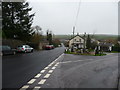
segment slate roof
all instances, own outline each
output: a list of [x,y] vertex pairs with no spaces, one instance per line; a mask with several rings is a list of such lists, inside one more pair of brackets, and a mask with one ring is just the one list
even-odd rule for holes
[[99,45],[102,46],[113,46],[113,44],[112,43],[100,42]]
[[83,37],[79,35],[75,35],[75,36],[68,40],[71,40],[77,36],[78,36],[83,39],[85,39]]

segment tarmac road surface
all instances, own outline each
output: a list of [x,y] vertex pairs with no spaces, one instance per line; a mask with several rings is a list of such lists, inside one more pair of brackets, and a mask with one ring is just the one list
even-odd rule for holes
[[59,56],[64,52],[64,47],[58,47],[60,48],[56,48],[51,50],[37,51],[35,51],[32,53],[19,54],[6,56],[3,56],[2,61],[2,88],[19,88],[23,86],[25,84],[45,67]]

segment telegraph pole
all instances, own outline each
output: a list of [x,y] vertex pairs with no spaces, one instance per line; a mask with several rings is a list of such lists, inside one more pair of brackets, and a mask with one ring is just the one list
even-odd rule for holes
[[86,31],[84,34],[84,53],[86,50]]
[[73,38],[74,36],[75,30],[75,26],[73,26]]
[[79,14],[81,2],[81,0],[79,2],[77,13],[76,12],[75,24],[73,27],[73,40],[72,51],[74,48],[74,39],[75,27],[76,26]]
[[75,30],[75,26],[73,26],[73,44],[71,50],[73,53],[74,49],[74,36]]

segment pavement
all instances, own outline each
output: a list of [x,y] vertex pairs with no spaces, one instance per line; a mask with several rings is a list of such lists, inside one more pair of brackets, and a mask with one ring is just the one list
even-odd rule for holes
[[118,54],[112,54],[104,56],[89,56],[79,55],[65,54],[60,55],[57,59],[52,62],[42,70],[34,77],[22,87],[20,88],[22,89],[26,89],[30,88],[30,90],[34,90],[42,88],[111,88],[112,90],[116,90],[118,85]]

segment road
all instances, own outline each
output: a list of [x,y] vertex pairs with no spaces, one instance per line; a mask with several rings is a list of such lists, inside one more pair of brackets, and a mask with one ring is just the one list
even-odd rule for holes
[[64,54],[66,55],[62,55],[61,58],[60,58],[56,60],[51,63],[46,67],[48,69],[44,69],[44,72],[40,71],[42,72],[40,77],[35,78],[35,77],[32,78],[29,83],[27,83],[22,87],[27,88],[31,88],[31,90],[33,90],[33,88],[108,88],[114,90],[116,90],[118,85],[118,54],[111,54],[104,56],[92,56],[76,55]]
[[37,51],[36,51],[33,53],[22,54],[18,54],[13,56],[7,56],[3,57],[3,88],[31,88],[31,90],[33,90],[33,88],[113,88],[113,90],[117,88],[118,82],[118,54],[111,54],[104,56],[92,56],[76,55],[66,54],[62,54],[64,51],[64,47],[60,47],[53,50]]
[[[84,56],[70,55],[66,54],[64,57],[64,58],[60,63],[57,69],[55,70],[53,75],[51,75],[51,76],[43,86],[42,84],[42,88],[52,88],[50,87],[59,88],[57,87],[62,88],[117,88],[118,80],[118,54],[114,54],[105,56]],[[58,77],[60,78],[55,78]]]
[[60,48],[56,48],[52,50],[36,51],[35,51],[32,53],[20,54],[5,56],[3,56],[2,61],[2,82],[3,86],[1,87],[6,88],[19,88],[23,86],[25,84],[38,73],[45,67],[59,56],[64,52],[64,47],[58,47]]

